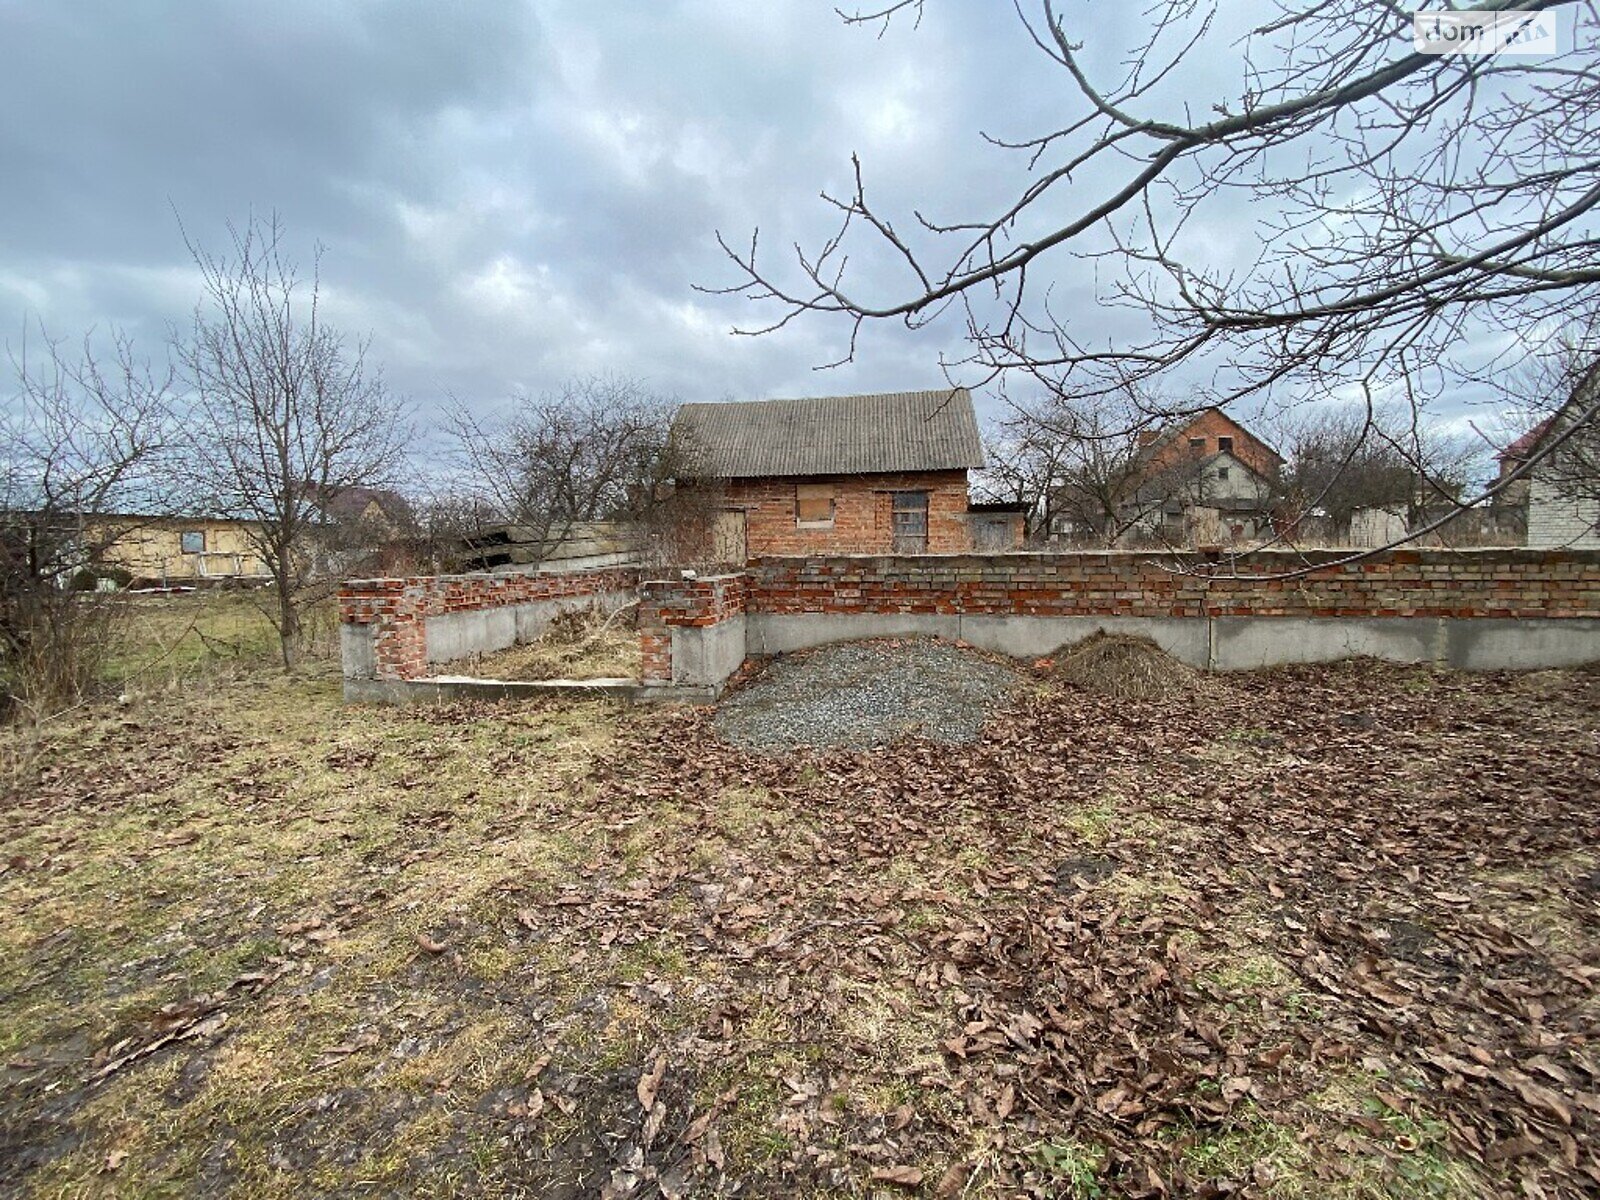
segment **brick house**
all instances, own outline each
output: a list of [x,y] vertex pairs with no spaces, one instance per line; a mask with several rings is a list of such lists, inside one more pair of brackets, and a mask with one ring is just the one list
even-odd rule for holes
[[[673,424],[679,491],[703,497],[715,529],[713,557],[725,562],[766,555],[956,553],[974,548],[974,519],[968,496],[968,471],[983,468],[984,458],[970,393],[961,389],[747,402],[684,404]],[[986,525],[984,541],[994,538]]]
[[1124,509],[1129,525],[1179,543],[1193,536],[1203,542],[1267,536],[1271,530],[1283,457],[1220,408],[1210,407],[1188,419],[1146,436],[1137,452],[1133,475]]

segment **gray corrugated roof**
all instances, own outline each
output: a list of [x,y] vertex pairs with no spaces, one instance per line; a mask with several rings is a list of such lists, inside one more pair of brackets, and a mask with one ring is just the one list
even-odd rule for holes
[[686,477],[725,478],[851,474],[979,468],[985,464],[970,393],[964,388],[868,395],[682,405],[672,430],[686,464],[681,473]]

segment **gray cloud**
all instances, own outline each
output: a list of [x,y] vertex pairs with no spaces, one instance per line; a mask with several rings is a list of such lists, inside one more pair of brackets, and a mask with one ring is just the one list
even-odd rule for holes
[[[30,317],[70,337],[92,324],[121,323],[150,343],[192,306],[197,286],[173,210],[201,244],[221,246],[227,220],[276,209],[303,264],[320,242],[328,308],[348,331],[370,334],[392,384],[426,412],[449,392],[488,407],[517,390],[541,391],[573,373],[605,370],[645,378],[664,391],[704,399],[925,386],[938,381],[937,357],[962,353],[958,321],[913,335],[893,327],[867,330],[856,363],[820,375],[812,369],[842,353],[846,326],[809,320],[765,339],[730,337],[730,327],[763,318],[738,300],[697,294],[690,285],[734,280],[713,241],[717,228],[740,240],[759,223],[765,246],[812,245],[833,226],[817,190],[847,187],[850,152],[860,152],[872,195],[902,213],[917,203],[938,219],[972,218],[1015,192],[1024,161],[978,141],[979,130],[1013,138],[1052,127],[1073,102],[1063,78],[1030,45],[1008,6],[930,2],[920,29],[899,21],[882,36],[841,25],[827,0],[679,0],[611,6],[580,0],[280,0],[272,5],[190,0],[145,4],[0,0],[0,245],[0,331],[13,338]],[[1136,31],[1138,12],[1099,2],[1070,8],[1107,70]],[[1063,261],[1055,299],[1082,312],[1096,304],[1089,269]],[[857,287],[895,292],[905,279],[891,261],[861,261]],[[1223,63],[1189,66],[1172,87],[1203,98]]]

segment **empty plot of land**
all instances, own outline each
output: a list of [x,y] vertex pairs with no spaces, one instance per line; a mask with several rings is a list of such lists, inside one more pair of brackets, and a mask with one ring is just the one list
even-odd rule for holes
[[416,710],[340,708],[335,678],[234,680],[86,714],[13,766],[0,827],[0,1194],[669,1196],[918,1194],[930,1196],[1580,1196],[1600,1191],[1596,978],[1600,978],[1600,675],[1467,676],[1357,664],[1210,680],[1203,698],[1105,700],[1038,671],[971,741],[781,754],[728,745],[709,710],[634,711],[597,702]]

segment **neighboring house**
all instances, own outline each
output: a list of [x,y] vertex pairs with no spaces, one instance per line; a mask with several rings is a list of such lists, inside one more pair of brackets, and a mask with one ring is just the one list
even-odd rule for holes
[[[1531,468],[1526,478],[1527,546],[1538,548],[1600,548],[1600,430],[1592,419],[1586,427],[1578,430]],[[1575,419],[1600,403],[1600,363],[1581,379],[1569,400],[1555,414],[1510,445],[1500,456],[1502,478],[1531,459],[1555,437],[1570,430]]]
[[118,514],[85,518],[87,538],[103,548],[98,555],[103,566],[127,572],[135,585],[163,585],[203,581],[260,579],[269,574],[252,541],[254,522],[208,517],[177,517]]
[[[260,582],[270,575],[259,549],[259,521],[205,516],[124,514],[86,515],[82,520],[82,542],[89,554],[114,576],[126,575],[136,587],[223,581]],[[350,488],[331,493],[322,503],[311,488],[312,498],[322,515],[322,528],[308,536],[306,552],[315,572],[340,575],[410,530],[411,510],[396,493],[380,489]]]
[[324,489],[314,483],[306,483],[307,500],[320,510],[325,521],[357,529],[380,541],[407,534],[415,524],[410,504],[401,495],[389,489],[355,486]]
[[951,553],[974,549],[973,514],[968,495],[968,471],[983,468],[984,459],[970,393],[961,388],[873,395],[683,405],[673,423],[678,491],[703,496],[714,520],[714,559],[733,562],[760,555]]
[[1207,543],[1269,536],[1272,530],[1282,456],[1222,410],[1214,407],[1147,437],[1136,453],[1135,467],[1126,486],[1127,497],[1118,507],[1124,523],[1131,529],[1173,541]]
[[1541,421],[1512,442],[1496,455],[1500,488],[1495,497],[1496,507],[1526,508],[1531,481],[1527,475],[1504,482],[1513,472],[1525,465],[1552,425],[1554,418],[1550,417]]

